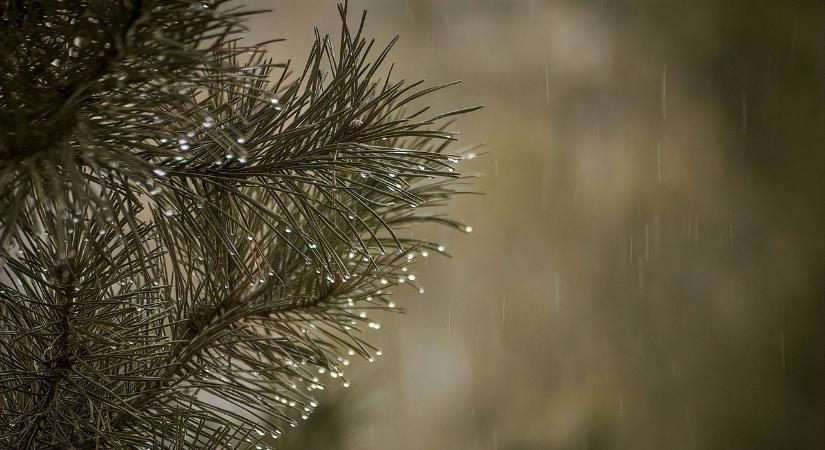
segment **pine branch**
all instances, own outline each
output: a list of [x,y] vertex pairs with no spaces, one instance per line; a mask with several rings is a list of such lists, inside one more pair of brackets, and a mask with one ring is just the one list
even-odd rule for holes
[[453,117],[477,108],[465,108],[426,118],[427,107],[408,114],[408,107],[447,85],[424,88],[378,75],[394,41],[372,58],[373,41],[363,38],[364,15],[354,33],[348,26],[346,4],[339,7],[344,28],[337,44],[319,33],[302,70],[293,75],[288,64],[273,63],[261,45],[242,46],[236,37],[247,11],[187,0],[143,0],[77,5],[67,0],[54,0],[1,12],[3,41],[14,45],[0,50],[0,58],[12,69],[0,77],[0,118],[16,125],[0,131],[0,268],[0,423],[0,442],[12,448],[238,448],[247,445],[267,446],[316,407],[310,391],[324,388],[318,373],[345,381],[343,370],[352,355],[372,360],[381,353],[359,336],[373,310],[398,310],[390,298],[392,287],[416,284],[408,269],[415,260],[444,248],[425,240],[399,236],[398,230],[429,222],[470,230],[441,211],[449,197],[464,192],[454,167],[462,156],[446,153],[455,136],[447,128]]
[[58,283],[59,327],[57,331],[58,335],[54,345],[54,356],[50,357],[47,365],[49,374],[45,392],[39,393],[42,398],[33,411],[27,414],[34,419],[23,432],[18,443],[12,444],[10,448],[30,448],[36,444],[35,439],[42,428],[46,412],[53,408],[61,388],[60,383],[64,378],[64,374],[71,369],[71,363],[69,341],[71,331],[69,322],[74,298],[74,277],[67,263],[56,267],[56,276]]

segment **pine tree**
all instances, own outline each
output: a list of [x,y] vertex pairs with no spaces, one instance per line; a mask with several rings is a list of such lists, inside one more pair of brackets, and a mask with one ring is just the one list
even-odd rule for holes
[[271,41],[249,46],[243,39],[248,12],[222,0],[8,0],[0,8],[0,265],[0,443],[8,449],[170,449],[265,448],[317,406],[311,395],[328,377],[347,383],[342,370],[355,355],[370,360],[381,353],[359,336],[364,328],[377,328],[366,313],[399,309],[389,300],[392,286],[417,283],[406,267],[429,253],[444,252],[437,244],[415,237],[406,229],[428,221],[470,231],[444,214],[444,202],[465,187],[454,167],[462,155],[447,152],[455,134],[446,131],[453,118],[475,107],[430,116],[428,108],[412,109],[421,97],[450,85],[430,87],[393,80],[384,62],[393,43],[378,52],[363,34],[364,13],[356,29],[347,26],[347,5],[338,5],[344,27],[336,40],[318,34],[304,66],[273,62],[264,49]]

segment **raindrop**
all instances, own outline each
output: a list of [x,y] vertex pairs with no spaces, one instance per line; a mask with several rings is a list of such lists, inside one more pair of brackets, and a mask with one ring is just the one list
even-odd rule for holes
[[548,64],[545,64],[545,100],[548,105],[550,102],[550,77]]
[[663,120],[667,120],[667,64],[666,60],[663,64],[661,80],[661,100],[662,116]]

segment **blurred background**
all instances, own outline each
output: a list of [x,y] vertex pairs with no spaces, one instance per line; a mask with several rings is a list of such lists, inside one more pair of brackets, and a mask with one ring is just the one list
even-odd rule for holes
[[[391,57],[402,77],[436,84],[461,79],[464,83],[429,99],[438,110],[480,104],[487,107],[458,122],[462,145],[485,144],[486,156],[462,163],[464,171],[486,174],[476,185],[485,196],[459,198],[453,212],[475,229],[470,236],[433,228],[428,235],[444,244],[455,259],[432,257],[416,271],[427,292],[399,291],[396,296],[409,314],[382,316],[383,328],[369,337],[385,352],[375,363],[357,363],[347,371],[352,387],[329,383],[316,414],[279,444],[281,449],[492,449],[825,449],[825,5],[819,0],[559,0],[537,1],[463,0],[351,0],[351,21],[368,9],[367,32],[383,44],[397,34],[402,38]],[[333,0],[248,0],[247,5],[274,10],[252,20],[252,39],[288,38],[271,48],[276,59],[303,62],[316,27],[337,37],[339,22]]]

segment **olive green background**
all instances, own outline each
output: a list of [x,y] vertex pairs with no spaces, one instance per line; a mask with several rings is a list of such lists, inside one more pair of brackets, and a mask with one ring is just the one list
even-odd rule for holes
[[[398,301],[409,314],[381,316],[382,330],[369,332],[386,354],[374,363],[360,362],[347,368],[354,385],[347,390],[331,378],[318,412],[280,444],[285,449],[825,449],[825,122],[825,6],[815,1],[663,0],[498,1],[488,0],[351,0],[352,21],[368,8],[367,32],[383,43],[398,33],[402,38],[392,55],[397,75],[434,84],[460,79],[465,82],[430,99],[439,110],[478,104],[487,106],[457,123],[463,144],[483,143],[486,156],[462,163],[463,171],[486,174],[475,184],[486,195],[456,200],[454,214],[475,227],[471,236],[437,229],[423,231],[446,245],[454,259],[432,257],[414,270],[427,292],[399,291]],[[250,0],[247,5],[275,10],[252,21],[250,39],[288,38],[271,48],[276,59],[302,63],[316,27],[338,36],[335,1]]]

